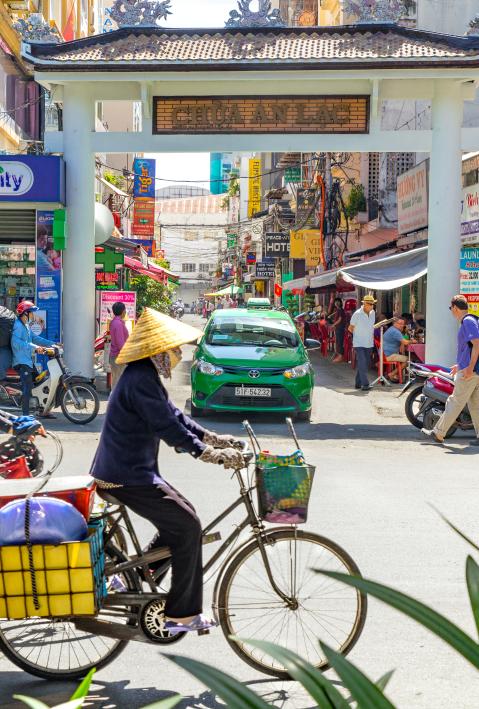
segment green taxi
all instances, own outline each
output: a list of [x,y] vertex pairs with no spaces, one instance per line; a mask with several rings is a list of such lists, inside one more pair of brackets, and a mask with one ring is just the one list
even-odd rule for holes
[[314,340],[306,340],[306,347],[301,340],[293,322],[287,313],[266,308],[258,302],[256,308],[250,300],[251,306],[246,308],[218,310],[213,313],[206,327],[205,332],[195,352],[191,373],[191,411],[193,416],[200,417],[211,411],[251,412],[256,411],[282,413],[304,420],[310,420],[314,382],[314,374],[306,349],[319,347],[320,343]]

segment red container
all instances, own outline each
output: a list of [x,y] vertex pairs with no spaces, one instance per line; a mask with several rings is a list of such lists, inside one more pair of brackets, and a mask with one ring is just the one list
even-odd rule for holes
[[[96,487],[94,479],[89,476],[73,476],[71,477],[59,477],[50,479],[42,490],[34,496],[54,497],[70,503],[89,521],[94,502],[94,495]],[[0,481],[0,508],[13,500],[22,499],[34,489],[39,484],[40,478],[31,478],[22,480],[16,479],[13,483],[9,480]]]
[[32,478],[32,475],[28,466],[25,456],[21,456],[12,460],[0,461],[0,478],[7,479],[15,479]]

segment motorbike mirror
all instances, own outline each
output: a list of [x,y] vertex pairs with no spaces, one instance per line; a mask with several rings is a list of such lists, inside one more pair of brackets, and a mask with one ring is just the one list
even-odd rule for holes
[[313,350],[320,349],[321,347],[321,342],[315,339],[310,338],[306,338],[304,342],[305,346],[305,347],[308,351]]

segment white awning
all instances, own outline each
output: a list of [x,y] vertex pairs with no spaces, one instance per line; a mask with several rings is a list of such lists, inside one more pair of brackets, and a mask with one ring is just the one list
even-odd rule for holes
[[311,282],[310,284],[311,288],[316,288],[325,287],[333,285],[336,285],[337,278],[339,273],[339,268],[334,270],[328,271],[315,276],[311,277]]
[[288,281],[283,284],[283,289],[288,291],[292,291],[294,289],[304,289],[309,285],[306,281],[306,277],[301,278]]
[[402,253],[340,269],[340,275],[343,280],[354,285],[373,290],[390,290],[399,288],[412,282],[423,276],[427,273],[427,261],[428,247],[423,247]]

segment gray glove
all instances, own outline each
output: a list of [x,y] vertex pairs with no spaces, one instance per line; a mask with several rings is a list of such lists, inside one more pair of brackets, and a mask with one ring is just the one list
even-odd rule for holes
[[227,469],[240,469],[244,467],[244,459],[242,454],[238,451],[232,448],[216,449],[209,445],[205,449],[198,459],[202,461],[202,462],[211,463],[222,465]]
[[203,442],[208,445],[219,449],[234,448],[240,451],[243,447],[243,442],[240,440],[235,438],[229,434],[218,434],[212,431],[207,430],[203,437]]

